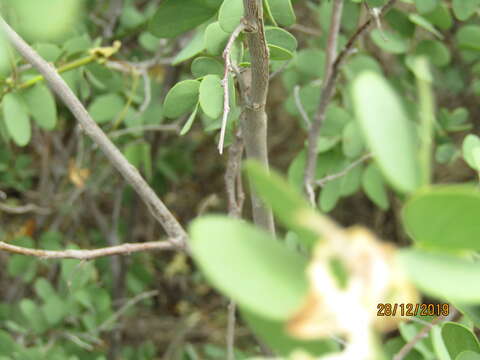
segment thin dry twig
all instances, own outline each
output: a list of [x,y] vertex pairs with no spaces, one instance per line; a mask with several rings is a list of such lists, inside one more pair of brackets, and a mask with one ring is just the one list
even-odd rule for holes
[[[241,175],[241,164],[244,148],[243,141],[241,135],[241,130],[239,127],[235,133],[235,138],[233,143],[229,149],[229,156],[225,176],[225,183],[228,200],[228,210],[229,216],[236,218],[240,218],[242,213],[244,196]],[[234,347],[235,339],[236,309],[236,305],[234,301],[230,300],[227,308],[228,314],[226,339],[227,349],[227,360],[235,360]]]
[[334,87],[333,82],[329,82],[334,76],[334,62],[336,57],[338,37],[340,30],[342,11],[343,13],[343,0],[334,0],[331,21],[328,38],[326,54],[325,73],[325,77],[326,81],[323,83],[319,108],[313,123],[310,126],[308,137],[307,160],[304,179],[305,191],[312,205],[315,204],[315,190],[313,186],[313,182],[316,166],[317,150],[317,140],[319,135],[320,129],[327,106],[333,93]]
[[[315,196],[314,181],[315,171],[317,164],[316,148],[321,126],[325,117],[326,111],[335,90],[335,84],[338,77],[340,67],[348,56],[353,52],[355,42],[367,31],[375,20],[371,17],[360,26],[349,40],[343,49],[331,64],[331,68],[326,70],[326,76],[323,83],[319,106],[315,117],[309,132],[308,137],[307,161],[304,179],[304,185],[305,191],[311,203],[315,204]],[[331,26],[330,33],[335,32],[338,34],[339,28],[339,24],[335,21],[340,17],[335,13],[341,11],[341,6],[342,0],[335,0]],[[381,9],[379,13],[379,19],[392,8],[397,0],[389,0]],[[330,52],[334,50],[333,44],[329,43],[328,48]],[[332,34],[331,40],[336,39]],[[330,64],[328,60],[326,66]]]
[[173,132],[178,133],[180,130],[178,124],[174,123],[173,124],[149,125],[145,125],[132,127],[119,130],[113,131],[107,134],[109,138],[114,139],[112,138],[117,138],[125,135],[142,131],[152,131],[169,132]]
[[235,360],[234,346],[235,340],[235,335],[236,313],[236,305],[234,301],[230,300],[228,307],[228,311],[227,334],[227,360]]
[[307,128],[311,125],[311,121],[304,107],[300,97],[300,86],[296,85],[294,88],[294,97],[296,106],[299,112],[307,127]]
[[224,93],[224,97],[223,112],[222,123],[218,148],[219,153],[222,154],[223,150],[226,128],[227,124],[228,116],[230,112],[230,98],[228,82],[228,77],[230,72],[233,71],[231,59],[231,51],[235,41],[244,29],[246,27],[242,21],[235,29],[230,36],[223,53],[224,62],[225,62],[224,76],[222,80],[222,84]]
[[119,319],[128,309],[134,306],[141,301],[158,295],[159,292],[156,290],[145,292],[134,297],[128,301],[119,309],[101,324],[96,330],[100,332],[107,330],[111,323],[113,323]]
[[124,156],[105,134],[100,127],[96,124],[80,101],[56,71],[54,67],[44,60],[0,17],[0,27],[4,32],[8,40],[17,51],[42,74],[52,90],[54,91],[74,115],[87,135],[97,144],[111,162],[140,196],[153,215],[163,227],[174,245],[180,248],[187,248],[187,234],[181,225],[140,174],[138,170],[128,162]]
[[10,253],[35,257],[46,259],[67,259],[90,260],[102,257],[117,255],[129,255],[136,252],[163,250],[174,250],[179,248],[173,244],[177,241],[173,241],[159,241],[140,243],[125,243],[121,245],[89,250],[82,250],[72,249],[56,251],[35,249],[27,248],[14,245],[3,242],[0,242],[0,251],[5,251]]
[[0,203],[0,211],[1,211],[12,214],[21,214],[30,213],[28,212],[36,213],[40,215],[47,215],[51,213],[51,209],[41,207],[37,205],[33,204],[27,204],[20,206],[12,206],[2,203]]
[[372,157],[372,154],[367,154],[356,160],[350,164],[344,169],[341,171],[337,173],[326,176],[323,178],[316,181],[315,184],[321,187],[322,187],[327,183],[331,181],[335,180],[346,175],[352,170],[359,165],[366,161]]

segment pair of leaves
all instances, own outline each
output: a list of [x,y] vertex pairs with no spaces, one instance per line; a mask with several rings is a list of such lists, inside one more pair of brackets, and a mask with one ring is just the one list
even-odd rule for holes
[[185,80],[176,84],[168,93],[165,99],[164,108],[164,116],[171,118],[176,118],[183,115],[188,112],[193,110],[193,114],[196,114],[198,103],[204,113],[211,118],[216,119],[222,114],[223,109],[224,93],[220,77],[214,74],[210,74],[203,77],[202,81],[194,80]]
[[3,101],[3,116],[8,133],[17,145],[24,146],[28,144],[31,138],[31,126],[29,117],[31,116],[42,129],[51,130],[55,127],[57,120],[57,113],[55,101],[47,87],[41,84],[38,84],[33,87],[21,93],[9,93],[4,96]]

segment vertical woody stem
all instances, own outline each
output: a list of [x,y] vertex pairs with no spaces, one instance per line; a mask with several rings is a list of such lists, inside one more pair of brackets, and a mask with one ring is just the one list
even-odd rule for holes
[[[245,107],[245,118],[241,123],[247,157],[259,161],[268,169],[269,165],[268,161],[267,144],[267,117],[265,109],[268,91],[269,75],[269,53],[265,37],[263,18],[263,7],[262,0],[244,0],[245,15],[244,19],[246,36],[251,57],[251,67],[250,78],[248,82],[250,85],[249,94],[250,101]],[[252,190],[251,195],[254,222],[259,226],[274,234],[275,232],[272,212]]]

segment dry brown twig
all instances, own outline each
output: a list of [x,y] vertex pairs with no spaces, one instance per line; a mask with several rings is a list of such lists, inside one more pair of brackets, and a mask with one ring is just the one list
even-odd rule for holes
[[0,251],[5,251],[10,253],[35,257],[46,259],[67,259],[92,260],[97,258],[115,255],[128,255],[137,252],[163,250],[174,250],[179,248],[171,243],[173,241],[153,241],[155,242],[133,243],[125,243],[121,245],[102,248],[89,250],[84,250],[70,249],[57,251],[34,249],[17,246],[3,242],[0,242]]
[[[336,41],[340,28],[340,22],[343,0],[335,0],[332,16],[327,52],[327,56],[325,76],[320,97],[320,103],[308,135],[307,161],[304,178],[304,186],[305,192],[311,203],[315,205],[315,189],[314,184],[315,171],[317,164],[316,148],[320,130],[324,120],[327,108],[333,96],[337,79],[339,75],[340,67],[348,56],[353,52],[355,43],[370,27],[377,20],[371,17],[360,26],[349,40],[341,52],[336,57],[332,55],[336,52]],[[377,19],[379,19],[392,8],[397,0],[389,0],[379,11]]]

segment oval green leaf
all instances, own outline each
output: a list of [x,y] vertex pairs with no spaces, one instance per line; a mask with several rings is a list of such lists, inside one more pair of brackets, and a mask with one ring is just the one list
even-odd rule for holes
[[452,8],[454,13],[458,20],[463,21],[467,20],[479,9],[480,5],[480,0],[453,0],[452,3]]
[[193,37],[191,41],[176,55],[172,62],[172,65],[177,65],[182,62],[192,58],[204,50],[205,48],[203,31],[198,31]]
[[203,76],[211,74],[214,75],[223,76],[224,70],[224,66],[217,60],[211,57],[198,57],[192,62],[191,69],[192,75],[196,78],[205,77]]
[[208,53],[212,55],[218,55],[222,54],[227,43],[229,38],[230,34],[224,31],[220,26],[221,25],[217,22],[209,24],[205,31],[204,38],[204,45]]
[[221,3],[221,0],[213,0],[209,1],[197,0],[163,0],[150,22],[149,27],[150,32],[156,36],[162,38],[173,38],[187,31],[196,27],[211,18],[216,12]]
[[249,311],[269,319],[278,320],[285,320],[301,306],[308,289],[305,273],[307,262],[302,256],[287,249],[277,240],[266,233],[243,221],[219,216],[208,216],[194,221],[190,228],[190,244],[193,258],[209,282],[225,295],[230,297],[241,306]]
[[480,276],[480,264],[461,258],[450,255],[433,253],[419,250],[408,249],[400,251],[399,258],[411,281],[421,290],[426,294],[430,296],[449,301],[471,304],[480,302],[480,283],[478,280]]
[[387,210],[389,206],[389,201],[385,187],[383,178],[381,173],[376,165],[372,163],[365,170],[362,176],[362,185],[365,192],[368,198],[380,208],[383,210]]
[[89,113],[92,117],[97,123],[102,124],[113,120],[117,114],[121,112],[125,105],[123,98],[117,94],[112,93],[99,96],[92,102],[88,108]]
[[480,360],[480,353],[468,350],[467,351],[463,351],[454,359],[457,360]]
[[443,341],[451,358],[454,359],[459,359],[456,357],[465,351],[472,351],[476,353],[480,353],[480,346],[478,340],[473,332],[468,328],[465,325],[453,322],[447,322],[442,324],[441,333]]
[[365,138],[366,142],[374,154],[380,168],[387,180],[397,189],[403,192],[412,192],[420,185],[420,172],[417,157],[417,149],[414,130],[402,106],[400,99],[388,83],[380,74],[369,71],[364,71],[354,81],[352,89],[352,96],[356,115]]
[[449,250],[468,249],[480,250],[480,243],[478,239],[480,232],[480,223],[478,219],[480,215],[480,192],[471,186],[442,186],[424,190],[408,201],[403,210],[403,220],[406,230],[415,241],[425,247],[438,248]]
[[3,113],[6,126],[8,133],[16,144],[20,146],[26,146],[29,142],[31,138],[31,126],[26,107],[23,98],[17,94],[9,93],[3,97]]
[[222,114],[223,108],[223,100],[224,95],[220,77],[216,75],[208,75],[203,78],[200,84],[199,93],[200,105],[204,113],[208,116],[214,119],[218,118]]
[[224,1],[220,8],[218,17],[219,23],[221,27],[225,32],[229,33],[233,32],[240,22],[244,14],[243,0],[224,0]]
[[192,109],[198,101],[199,91],[200,82],[195,80],[185,80],[176,84],[168,93],[165,99],[163,111],[165,116],[169,118],[176,118],[184,114]]
[[270,11],[271,15],[272,15],[276,22],[283,26],[290,26],[294,24],[296,20],[296,17],[292,7],[291,0],[267,0],[268,7]]
[[40,127],[46,130],[52,130],[55,126],[57,122],[57,112],[55,100],[49,89],[44,85],[40,83],[24,92],[24,97],[30,113],[33,118]]

